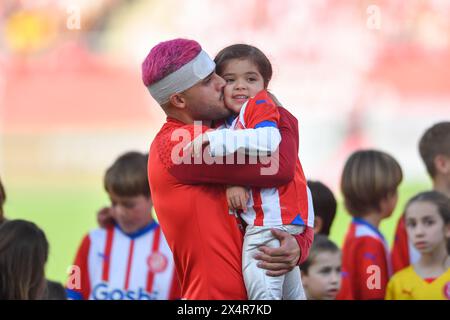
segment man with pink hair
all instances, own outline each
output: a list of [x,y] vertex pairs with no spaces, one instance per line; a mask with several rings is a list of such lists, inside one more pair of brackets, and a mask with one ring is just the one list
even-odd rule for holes
[[[239,161],[239,155],[235,154],[230,158],[215,158],[211,161],[194,158],[194,162],[182,152],[183,147],[208,129],[212,122],[227,118],[230,114],[223,101],[224,80],[215,73],[215,63],[196,41],[177,39],[160,43],[151,50],[142,65],[143,81],[152,96],[159,104],[168,118],[150,146],[148,174],[155,209],[164,234],[173,253],[183,299],[247,299],[241,267],[243,235],[234,215],[229,215],[224,185],[244,185],[264,188],[284,185],[293,179],[298,149],[298,122],[285,108],[279,107],[280,119],[279,129],[282,138],[278,151],[269,158],[270,165],[276,164],[278,170],[269,175],[263,173],[268,167],[268,163],[245,156],[245,161]],[[294,237],[285,232],[273,230],[274,235],[280,240],[280,248],[261,247],[261,267],[268,270],[268,274],[276,276],[287,272],[306,259],[313,236],[313,228],[306,228],[304,233]],[[202,126],[194,125],[194,121],[202,121]]]

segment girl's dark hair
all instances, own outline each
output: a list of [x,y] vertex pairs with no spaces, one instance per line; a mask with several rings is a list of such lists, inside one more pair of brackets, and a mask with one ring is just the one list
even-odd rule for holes
[[319,233],[328,236],[330,232],[331,226],[336,214],[337,207],[337,203],[332,191],[324,184],[319,181],[314,181],[308,180],[307,184],[311,192],[313,202],[314,214],[322,219],[322,227]]
[[236,44],[227,47],[221,50],[216,56],[214,60],[216,64],[216,73],[221,76],[225,67],[228,62],[233,59],[248,59],[254,63],[258,69],[263,78],[264,82],[264,87],[267,89],[269,83],[272,77],[272,66],[268,58],[262,51],[255,47],[250,45],[244,44]]
[[44,268],[48,257],[48,243],[43,231],[33,223],[22,220],[10,220],[1,225],[0,230],[0,300],[31,300],[42,299],[45,293],[46,285]]
[[[426,191],[428,192],[423,192],[416,195],[407,202],[405,209],[405,214],[412,203],[419,202],[428,202],[434,204],[437,208],[439,214],[443,220],[445,226],[450,224],[450,198],[443,194],[439,192],[435,191]],[[450,237],[447,240],[447,250],[450,255]]]

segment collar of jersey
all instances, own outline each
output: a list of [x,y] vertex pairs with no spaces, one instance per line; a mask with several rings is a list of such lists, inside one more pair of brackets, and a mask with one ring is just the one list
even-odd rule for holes
[[154,229],[158,226],[158,223],[155,221],[153,221],[146,226],[130,234],[123,231],[118,224],[116,224],[116,228],[121,232],[128,237],[132,239],[135,239],[141,236]]
[[225,121],[227,125],[227,127],[230,127],[235,119],[238,115],[234,114],[230,115],[228,118],[227,117]]
[[183,126],[187,124],[179,120],[169,116],[167,116],[166,121],[166,122],[171,123],[177,124]]
[[373,231],[384,241],[385,241],[385,239],[384,237],[378,229],[374,226],[365,220],[361,218],[353,218],[352,221],[352,223],[366,226]]

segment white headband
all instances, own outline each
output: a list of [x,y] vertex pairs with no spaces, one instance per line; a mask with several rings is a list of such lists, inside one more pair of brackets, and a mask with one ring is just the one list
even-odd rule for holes
[[205,51],[201,50],[199,54],[192,60],[180,68],[152,85],[148,86],[148,89],[153,98],[161,105],[168,103],[170,95],[181,92],[188,89],[205,78],[215,70],[215,64]]

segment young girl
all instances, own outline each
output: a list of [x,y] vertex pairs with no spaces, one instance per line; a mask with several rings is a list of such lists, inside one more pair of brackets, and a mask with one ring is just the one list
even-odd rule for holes
[[[280,243],[271,233],[270,228],[280,229],[294,235],[302,233],[305,227],[313,227],[314,216],[311,197],[306,182],[301,165],[297,158],[294,178],[289,184],[277,188],[263,189],[257,188],[249,189],[239,186],[228,186],[227,197],[230,210],[238,210],[247,225],[243,247],[243,274],[249,299],[255,300],[268,299],[272,300],[283,299],[305,299],[299,269],[295,268],[284,276],[272,277],[266,275],[265,271],[257,266],[257,261],[254,257],[260,246],[279,247]],[[224,89],[224,100],[227,107],[235,113],[226,121],[225,125],[207,133],[201,139],[203,144],[209,144],[211,156],[223,156],[242,150],[249,155],[258,155],[276,152],[281,139],[278,129],[279,114],[276,99],[266,90],[272,75],[272,67],[266,56],[258,49],[250,45],[238,44],[223,49],[215,58],[217,74],[224,78],[227,84]]]
[[419,193],[409,201],[406,207],[405,214],[405,220],[408,237],[420,254],[420,257],[418,262],[396,273],[389,282],[386,295],[386,300],[450,300],[450,258],[449,254],[450,238],[450,199],[440,193],[435,191]]
[[341,285],[341,254],[339,248],[330,240],[324,235],[318,234],[316,235],[307,260],[300,266],[303,284],[306,294],[308,300],[334,300],[336,297]]
[[[450,198],[450,175],[447,170],[450,166],[450,121],[444,121],[435,124],[426,130],[419,141],[418,150],[422,160],[432,181],[432,189],[442,193]],[[417,262],[421,255],[408,240],[404,216],[402,215],[397,224],[392,251],[392,260],[394,272],[400,271],[413,263]]]
[[45,235],[43,231],[33,223],[22,220],[10,220],[1,225],[0,230],[0,300],[36,300],[45,298],[46,283],[45,274],[45,266],[48,256],[48,243]]

